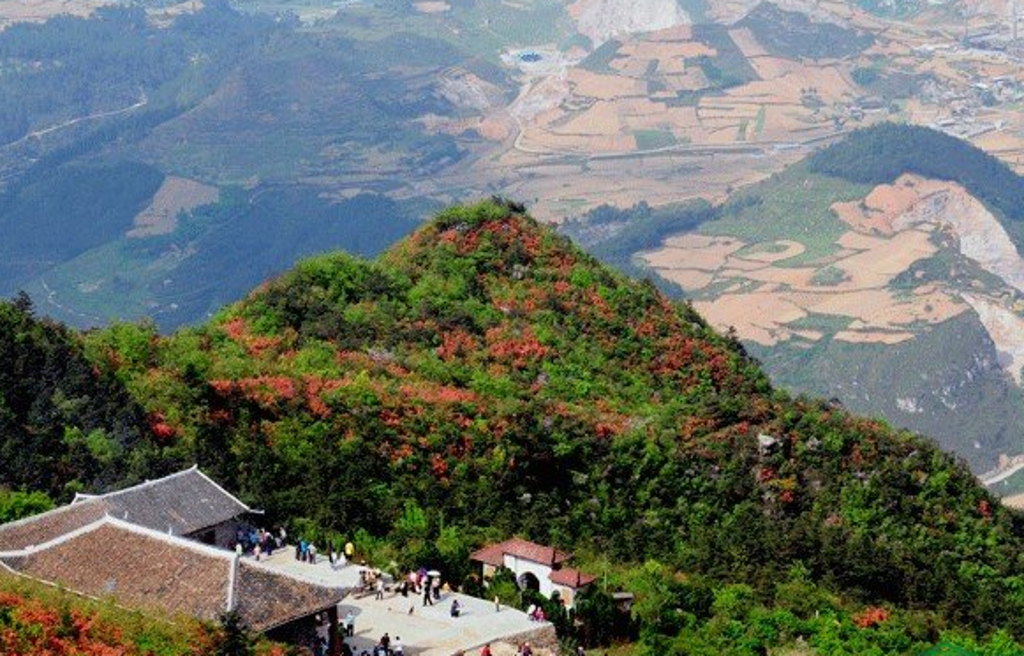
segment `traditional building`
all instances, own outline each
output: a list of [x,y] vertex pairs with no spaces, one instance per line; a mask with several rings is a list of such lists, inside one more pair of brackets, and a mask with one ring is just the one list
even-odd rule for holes
[[550,598],[556,591],[564,603],[569,607],[574,606],[576,594],[593,583],[597,578],[567,566],[566,562],[571,559],[571,555],[548,546],[542,545],[518,538],[513,538],[503,542],[485,547],[473,553],[471,559],[482,564],[484,578],[491,578],[499,567],[504,567],[512,571],[521,589],[533,589]]
[[254,511],[193,466],[192,468],[121,490],[101,495],[77,495],[72,503],[41,514],[0,526],[0,551],[15,550],[46,542],[107,516],[113,517],[154,530],[229,549],[235,545],[237,529],[245,524],[246,516],[260,511]]
[[111,599],[120,606],[154,611],[168,617],[185,615],[215,621],[223,612],[234,611],[251,629],[283,642],[308,645],[314,643],[318,624],[329,623],[330,654],[337,654],[337,605],[349,590],[322,586],[281,572],[222,548],[234,545],[236,528],[242,525],[244,516],[253,511],[195,468],[106,495],[76,497],[73,503],[30,518],[0,526],[0,570],[21,576],[58,585],[79,595]]

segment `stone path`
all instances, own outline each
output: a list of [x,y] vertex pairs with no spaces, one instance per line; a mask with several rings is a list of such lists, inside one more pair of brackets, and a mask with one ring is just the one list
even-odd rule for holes
[[[456,593],[443,593],[434,606],[422,606],[422,596],[412,595],[404,597],[396,593],[386,592],[383,600],[375,600],[373,594],[360,597],[350,594],[339,604],[339,621],[351,610],[355,616],[355,637],[349,641],[357,656],[365,649],[368,653],[386,631],[393,638],[401,636],[406,656],[449,656],[461,651],[470,652],[489,642],[497,643],[531,632],[550,630],[550,624],[531,621],[525,613],[507,606],[496,612],[492,602]],[[332,568],[326,557],[315,564],[302,563],[294,559],[294,548],[275,551],[265,563],[278,570],[318,583],[334,587],[356,588],[359,583],[359,565],[349,565]],[[453,599],[458,599],[463,611],[458,618],[451,618],[449,611]]]

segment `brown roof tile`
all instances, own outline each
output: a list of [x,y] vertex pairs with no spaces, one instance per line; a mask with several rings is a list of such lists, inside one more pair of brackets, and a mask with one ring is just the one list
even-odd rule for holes
[[236,573],[235,586],[235,608],[251,628],[258,631],[265,631],[298,618],[318,612],[337,604],[345,592],[308,583],[270,571],[265,567],[242,561]]
[[513,538],[494,545],[490,545],[473,553],[470,558],[477,561],[499,566],[503,564],[503,556],[507,554],[522,559],[551,566],[556,565],[569,559],[571,555],[551,547],[539,544],[518,538]]
[[504,562],[504,552],[500,543],[495,545],[489,545],[471,554],[471,559],[483,563],[498,567],[503,566]]
[[109,508],[104,501],[97,499],[58,508],[35,516],[6,524],[0,525],[0,552],[21,550],[33,545],[41,544],[101,519]]
[[2,559],[13,569],[34,578],[56,583],[74,592],[95,597],[110,597],[123,606],[157,610],[172,615],[190,615],[206,619],[214,619],[227,609],[227,587],[232,563],[230,559],[206,551],[202,552],[124,528],[106,519],[93,528],[22,555]]
[[554,570],[549,574],[549,578],[553,583],[574,589],[578,589],[589,585],[595,581],[597,577],[592,575],[585,574],[579,570],[572,568],[565,567],[560,569]]

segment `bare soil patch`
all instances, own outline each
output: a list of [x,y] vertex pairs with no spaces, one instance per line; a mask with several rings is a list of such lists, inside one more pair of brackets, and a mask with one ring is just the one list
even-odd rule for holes
[[646,94],[646,84],[642,81],[627,77],[593,73],[577,67],[568,71],[568,77],[573,92],[576,96],[607,100],[611,100],[624,96],[637,96]]
[[851,343],[865,343],[894,345],[914,338],[915,334],[908,332],[873,332],[844,330],[837,333],[834,339]]
[[139,238],[171,233],[177,228],[177,216],[182,212],[187,212],[202,206],[214,203],[219,200],[219,192],[217,188],[188,179],[170,176],[166,178],[154,196],[149,206],[134,218],[133,228],[125,234],[130,238]]
[[103,0],[0,0],[0,31],[13,23],[24,22],[44,22],[58,15],[69,15],[83,17],[89,17],[97,8],[114,3]]
[[430,14],[450,11],[451,7],[449,3],[445,1],[424,1],[420,2],[415,2],[413,5],[416,10],[422,13]]

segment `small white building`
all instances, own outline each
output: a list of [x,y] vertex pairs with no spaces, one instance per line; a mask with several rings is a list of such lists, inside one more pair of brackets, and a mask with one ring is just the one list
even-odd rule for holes
[[548,546],[542,545],[518,538],[513,538],[503,542],[487,546],[473,553],[471,559],[482,564],[484,578],[491,578],[499,567],[504,567],[512,571],[521,589],[532,589],[549,598],[556,592],[567,607],[574,606],[576,594],[593,583],[597,578],[565,565],[572,555]]

